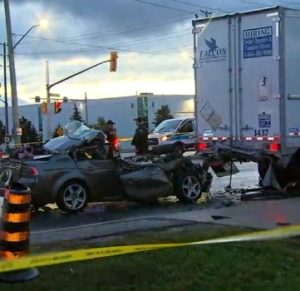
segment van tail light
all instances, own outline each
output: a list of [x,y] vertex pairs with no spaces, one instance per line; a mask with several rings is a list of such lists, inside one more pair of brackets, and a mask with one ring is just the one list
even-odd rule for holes
[[280,143],[271,143],[267,145],[267,147],[268,151],[273,152],[279,152],[281,149],[281,147]]
[[206,143],[200,142],[202,143],[197,143],[196,148],[198,149],[196,150],[204,151],[208,149],[208,144]]

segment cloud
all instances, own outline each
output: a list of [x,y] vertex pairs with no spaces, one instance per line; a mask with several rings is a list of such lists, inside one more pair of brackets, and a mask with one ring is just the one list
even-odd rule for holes
[[[151,91],[158,93],[193,92],[193,72],[190,58],[183,60],[181,56],[182,51],[187,51],[186,55],[192,55],[192,34],[191,22],[201,7],[205,10],[213,10],[215,14],[222,13],[222,10],[231,12],[242,11],[264,6],[267,1],[269,6],[271,1],[263,0],[255,0],[256,4],[250,0],[212,0],[208,2],[204,0],[53,0],[10,0],[10,5],[12,28],[17,40],[33,25],[38,23],[40,18],[48,18],[50,26],[46,31],[36,28],[31,31],[18,46],[16,50],[16,67],[18,80],[19,96],[29,99],[37,95],[43,96],[45,92],[45,60],[49,60],[51,81],[56,81],[102,60],[107,60],[112,49],[117,50],[119,54],[118,72],[114,74],[108,72],[108,65],[94,69],[54,88],[64,95],[78,97],[85,91],[92,92],[92,98],[132,95],[136,91]],[[0,38],[5,41],[5,18],[3,9],[0,13]]]

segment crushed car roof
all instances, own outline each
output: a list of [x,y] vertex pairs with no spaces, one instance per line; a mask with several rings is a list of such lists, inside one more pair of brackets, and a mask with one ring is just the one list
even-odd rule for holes
[[93,140],[100,137],[101,141],[102,139],[104,144],[105,140],[105,134],[100,130],[93,129],[88,127],[81,122],[74,120],[64,126],[64,135],[62,136],[51,139],[42,146],[47,150],[54,152],[59,152],[68,150],[73,147],[77,147],[81,145],[85,142],[89,143]]

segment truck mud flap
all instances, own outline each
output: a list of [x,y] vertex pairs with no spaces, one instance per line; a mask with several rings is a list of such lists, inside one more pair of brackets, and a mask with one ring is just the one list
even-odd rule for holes
[[230,162],[222,163],[221,161],[217,160],[218,161],[213,161],[210,166],[218,178],[219,177],[223,177],[239,173],[239,169],[237,167],[234,162]]
[[142,201],[150,201],[156,198],[171,195],[173,192],[173,187],[171,182],[164,172],[160,167],[156,166],[148,166],[139,169],[121,174],[120,177],[123,184],[124,189],[127,196],[132,199]]

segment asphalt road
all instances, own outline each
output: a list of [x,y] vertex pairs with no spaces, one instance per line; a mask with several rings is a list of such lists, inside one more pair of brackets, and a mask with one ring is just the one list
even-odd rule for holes
[[160,199],[157,204],[147,205],[135,203],[95,203],[90,205],[81,213],[71,215],[62,212],[56,208],[46,208],[32,214],[31,227],[31,242],[38,245],[48,242],[55,242],[66,240],[101,238],[118,235],[129,232],[142,230],[181,226],[199,223],[213,223],[258,228],[272,228],[283,225],[294,224],[300,224],[300,214],[298,210],[300,205],[300,198],[290,198],[282,197],[275,199],[271,197],[271,193],[267,193],[265,198],[246,201],[241,200],[241,189],[251,189],[257,187],[258,177],[255,163],[246,163],[239,166],[241,172],[232,176],[231,189],[226,188],[230,182],[229,177],[218,178],[214,177],[211,193],[213,197],[208,204],[195,203],[191,204],[180,204],[174,196],[167,199]]
[[[31,230],[36,231],[65,227],[73,227],[93,223],[111,221],[132,218],[139,218],[147,216],[158,216],[162,213],[170,213],[185,212],[195,210],[200,210],[207,207],[215,207],[221,201],[224,196],[225,191],[224,189],[229,183],[229,177],[221,177],[223,178],[214,177],[212,188],[212,195],[216,201],[209,206],[199,204],[184,204],[177,201],[176,197],[170,197],[166,199],[161,199],[155,204],[149,205],[138,203],[121,202],[111,203],[97,203],[91,204],[81,213],[71,215],[62,212],[53,205],[42,209],[37,212],[33,212],[31,223]],[[258,180],[256,172],[256,165],[251,163],[241,165],[241,172],[232,177],[232,187],[243,188],[248,188],[256,184]]]

